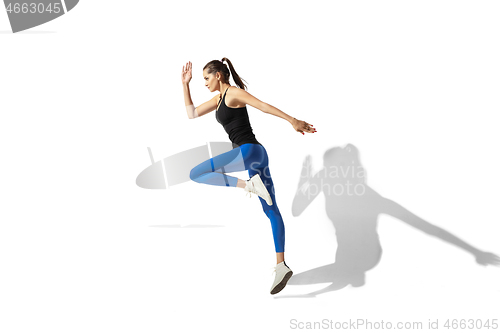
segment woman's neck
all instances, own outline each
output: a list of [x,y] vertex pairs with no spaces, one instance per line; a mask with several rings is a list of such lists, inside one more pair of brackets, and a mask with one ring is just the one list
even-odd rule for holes
[[221,99],[223,95],[223,93],[228,89],[226,88],[230,87],[230,84],[221,84],[220,91]]

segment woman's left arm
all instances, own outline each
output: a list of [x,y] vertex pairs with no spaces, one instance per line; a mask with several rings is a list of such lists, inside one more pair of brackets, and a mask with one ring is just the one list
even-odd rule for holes
[[240,103],[245,103],[266,113],[271,114],[284,119],[288,121],[293,127],[297,132],[304,134],[304,132],[312,133],[316,132],[316,129],[312,127],[313,125],[301,120],[294,118],[273,106],[269,104],[263,102],[258,99],[246,91],[242,89],[235,89],[234,98]]
[[500,257],[493,253],[483,251],[476,248],[458,237],[443,229],[426,221],[392,200],[383,197],[380,205],[381,213],[390,215],[397,218],[406,223],[430,235],[434,236],[450,243],[472,254],[476,257],[476,262],[481,265],[491,265],[500,266]]

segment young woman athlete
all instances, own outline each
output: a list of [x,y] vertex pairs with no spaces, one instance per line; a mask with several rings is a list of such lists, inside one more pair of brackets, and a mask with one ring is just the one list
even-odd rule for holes
[[[276,275],[270,293],[275,294],[282,290],[293,273],[285,263],[284,258],[285,228],[281,215],[276,202],[274,186],[268,164],[268,156],[264,146],[257,141],[253,133],[246,108],[246,104],[262,111],[282,118],[290,122],[295,131],[304,134],[317,132],[310,124],[292,117],[276,108],[257,99],[246,91],[246,87],[227,58],[223,58],[222,61],[214,60],[207,63],[203,69],[203,76],[206,86],[211,92],[216,91],[221,92],[210,100],[195,108],[190,96],[189,83],[192,77],[192,63],[188,62],[182,69],[182,81],[186,108],[189,119],[200,117],[216,109],[216,119],[224,127],[232,143],[233,149],[201,163],[191,170],[190,177],[195,182],[212,185],[243,188],[248,194],[253,193],[258,195],[264,211],[271,222],[273,236],[277,258],[277,264],[275,268]],[[245,181],[225,174],[232,172],[243,171],[247,169],[250,179]],[[231,86],[229,82],[230,74],[238,87]],[[228,62],[229,68],[224,62]]]

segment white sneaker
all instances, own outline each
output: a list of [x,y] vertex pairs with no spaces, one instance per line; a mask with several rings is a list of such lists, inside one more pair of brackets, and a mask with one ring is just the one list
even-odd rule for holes
[[273,205],[271,197],[260,177],[259,174],[255,174],[254,176],[249,179],[246,183],[245,191],[251,196],[251,193],[257,194],[260,197],[264,199],[269,206]]
[[286,285],[286,284],[293,274],[293,273],[290,268],[286,265],[284,261],[277,264],[278,265],[274,268],[274,272],[276,272],[275,280],[274,280],[270,293],[273,294],[279,293]]

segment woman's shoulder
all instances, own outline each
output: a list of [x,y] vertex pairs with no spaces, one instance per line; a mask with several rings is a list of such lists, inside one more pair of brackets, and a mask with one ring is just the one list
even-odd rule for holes
[[239,100],[243,97],[250,94],[246,91],[246,90],[236,86],[229,86],[225,96],[229,96],[229,99],[234,99]]
[[245,91],[245,90],[240,88],[236,86],[231,86],[227,88],[227,93],[231,93],[230,92],[233,94],[235,93],[237,94],[243,91]]
[[246,106],[246,103],[244,103],[240,100],[242,96],[242,95],[246,93],[246,90],[240,88],[235,86],[230,86],[227,91],[226,94],[225,101],[226,99],[226,104],[228,107],[235,108],[242,108]]

